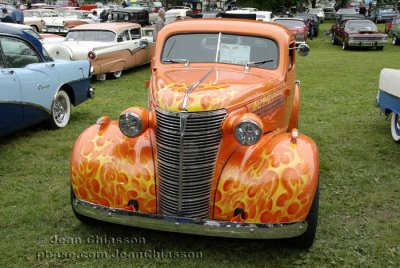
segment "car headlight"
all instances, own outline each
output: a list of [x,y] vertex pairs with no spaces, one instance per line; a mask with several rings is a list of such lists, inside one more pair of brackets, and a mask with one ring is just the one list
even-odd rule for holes
[[236,139],[240,144],[248,146],[253,145],[259,141],[262,135],[262,129],[260,125],[254,121],[250,119],[244,119],[237,124],[234,130],[234,134]]
[[126,136],[130,138],[132,138],[138,136],[144,132],[148,127],[148,113],[146,109],[137,107],[133,107],[127,109],[120,114],[118,124],[119,122],[119,127],[122,133]]
[[119,118],[119,127],[122,133],[126,136],[131,138],[136,136],[141,132],[142,128],[142,122],[139,116],[136,114],[132,112],[128,112],[128,113],[121,114]]

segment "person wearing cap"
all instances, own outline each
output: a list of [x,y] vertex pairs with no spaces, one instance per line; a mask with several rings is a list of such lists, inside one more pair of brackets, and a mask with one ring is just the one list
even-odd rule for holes
[[2,10],[3,16],[2,16],[0,21],[6,23],[15,23],[15,20],[11,14],[9,13],[8,12],[6,8],[2,8]]
[[15,21],[15,23],[22,24],[24,23],[24,13],[20,10],[20,6],[19,4],[15,6],[16,8],[12,11],[12,15]]

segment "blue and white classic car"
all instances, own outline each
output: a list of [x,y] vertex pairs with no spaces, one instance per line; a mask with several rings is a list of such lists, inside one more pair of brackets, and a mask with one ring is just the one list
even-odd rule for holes
[[395,69],[383,68],[380,74],[379,83],[379,88],[377,97],[376,102],[379,107],[383,113],[387,115],[391,114],[391,133],[393,138],[395,142],[400,143],[400,69]]
[[0,136],[4,135],[36,123],[47,120],[52,128],[63,128],[69,123],[72,105],[77,105],[92,97],[94,92],[90,85],[91,67],[89,61],[85,60],[79,61],[55,61],[49,56],[39,40],[20,29],[1,23],[0,28]]

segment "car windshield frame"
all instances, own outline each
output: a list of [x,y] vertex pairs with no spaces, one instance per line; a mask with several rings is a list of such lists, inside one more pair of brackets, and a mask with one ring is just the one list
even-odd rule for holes
[[162,64],[180,64],[185,63],[185,65],[193,63],[212,63],[238,65],[244,66],[249,65],[260,68],[270,70],[275,70],[279,68],[280,55],[279,46],[275,40],[266,37],[249,35],[242,35],[231,33],[214,32],[206,33],[180,33],[168,37],[164,44],[161,54],[160,60]]
[[[84,42],[115,42],[116,37],[116,33],[112,31],[108,30],[101,30],[84,29],[75,30],[77,29],[74,29],[70,30],[65,38],[65,41]],[[107,36],[103,34],[107,32]]]

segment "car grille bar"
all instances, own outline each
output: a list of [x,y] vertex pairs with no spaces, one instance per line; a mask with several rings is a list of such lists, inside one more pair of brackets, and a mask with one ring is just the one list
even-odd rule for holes
[[221,126],[226,114],[226,110],[220,110],[205,112],[181,112],[176,113],[167,111],[156,106],[156,136],[158,187],[158,195],[159,213],[163,215],[205,219],[209,217],[209,211],[212,183],[218,151],[222,137]]
[[353,37],[353,40],[360,41],[370,42],[373,41],[380,41],[384,39],[383,37],[368,37],[362,36],[358,37],[357,36]]

